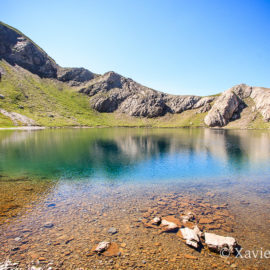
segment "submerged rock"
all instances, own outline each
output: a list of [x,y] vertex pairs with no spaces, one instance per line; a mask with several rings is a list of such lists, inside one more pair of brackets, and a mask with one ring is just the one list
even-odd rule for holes
[[108,233],[112,235],[117,233],[118,231],[116,228],[112,227],[110,229],[109,227]]
[[181,217],[182,221],[184,224],[188,222],[188,221],[192,221],[193,220],[195,215],[191,212],[189,212],[191,211],[187,212],[187,214]]
[[183,239],[186,240],[186,244],[195,248],[198,248],[199,246],[200,241],[199,234],[198,236],[199,230],[197,229],[192,229],[185,227],[186,228],[181,228],[180,231],[181,234]]
[[96,253],[101,254],[105,256],[111,257],[114,256],[118,256],[120,255],[119,248],[117,244],[113,242],[101,241],[97,246],[93,247],[91,251],[88,255],[89,256],[90,256]]
[[175,223],[167,221],[168,220],[163,219],[161,222],[161,226],[165,227],[162,229],[165,231],[169,231],[176,230],[178,227]]
[[236,246],[237,248],[237,243],[234,237],[226,237],[218,235],[211,233],[205,233],[205,243],[208,247],[209,249],[214,251],[216,252],[220,252],[225,249],[227,249],[230,254],[233,254],[235,251]]
[[17,269],[17,267],[19,263],[12,263],[8,258],[5,262],[1,263],[0,264],[0,270],[6,270],[13,269]]
[[110,242],[102,241],[104,242],[100,242],[96,247],[94,251],[98,253],[99,253],[103,252],[109,248],[110,244]]
[[50,228],[54,227],[54,224],[52,223],[47,223],[42,227],[46,228]]
[[161,221],[162,221],[161,217],[155,217],[151,222],[151,224],[156,225],[160,225]]
[[164,232],[168,232],[175,231],[181,227],[182,225],[180,221],[176,218],[173,216],[167,216],[163,218],[162,219],[161,223],[162,231]]

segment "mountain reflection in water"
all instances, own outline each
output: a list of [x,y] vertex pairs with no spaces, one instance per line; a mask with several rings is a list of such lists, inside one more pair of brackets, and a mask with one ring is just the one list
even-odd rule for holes
[[19,175],[42,176],[57,178],[77,178],[110,179],[140,181],[152,181],[198,177],[215,177],[220,174],[222,177],[255,174],[260,171],[260,175],[269,173],[268,166],[270,159],[270,131],[240,130],[183,129],[148,129],[126,128],[96,128],[94,129],[65,129],[30,131],[0,131],[0,166],[1,174],[11,176]]

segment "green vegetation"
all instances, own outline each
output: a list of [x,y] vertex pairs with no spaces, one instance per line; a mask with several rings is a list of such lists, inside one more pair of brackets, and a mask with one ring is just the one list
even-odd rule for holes
[[[50,127],[81,126],[140,126],[163,127],[203,126],[203,114],[197,114],[193,111],[189,111],[178,115],[173,115],[169,114],[163,117],[153,119],[139,118],[117,113],[99,113],[91,109],[89,105],[89,97],[85,95],[78,93],[75,88],[70,87],[66,84],[52,79],[42,79],[35,75],[19,67],[13,67],[4,61],[0,61],[0,67],[4,70],[4,74],[0,83],[0,94],[4,95],[5,99],[0,100],[0,107],[10,112],[16,112],[35,120],[38,125]],[[11,120],[1,114],[0,121],[0,127],[10,127],[14,125]]]
[[[197,113],[198,110],[190,110],[177,114],[166,114],[165,116],[151,119],[132,117],[126,114],[114,113],[99,113],[91,109],[89,105],[89,97],[83,94],[78,93],[76,88],[69,87],[67,84],[51,79],[43,79],[19,67],[13,66],[2,60],[0,63],[0,68],[4,71],[2,75],[2,80],[0,83],[0,94],[4,95],[5,99],[0,99],[0,108],[4,109],[9,112],[16,112],[26,116],[34,120],[39,126],[55,127],[89,126],[93,127],[100,126],[153,127],[204,127],[204,118],[207,113]],[[241,114],[241,119],[233,121],[225,128],[241,128],[266,129],[270,128],[270,123],[264,122],[261,115],[251,109],[255,105],[251,98],[244,100],[248,106]],[[14,126],[14,123],[7,117],[0,113],[0,127],[4,128]]]

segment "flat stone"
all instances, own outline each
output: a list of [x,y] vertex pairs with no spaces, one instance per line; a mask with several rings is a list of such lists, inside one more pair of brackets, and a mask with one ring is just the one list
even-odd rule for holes
[[195,260],[199,259],[198,258],[192,255],[188,254],[184,254],[184,258]]
[[100,253],[106,251],[109,247],[110,246],[110,242],[104,241],[102,242],[100,242],[94,249],[95,252]]
[[120,254],[119,248],[117,244],[113,242],[109,245],[109,248],[102,253],[103,255],[108,257],[119,256]]
[[112,235],[117,233],[118,231],[116,228],[112,227],[110,229],[109,227],[108,233]]
[[54,227],[54,224],[52,223],[47,223],[42,227],[46,228],[50,228]]
[[210,249],[216,252],[220,252],[222,250],[226,248],[232,254],[233,254],[237,245],[237,244],[236,240],[232,237],[226,237],[218,235],[211,233],[207,233],[206,231],[205,236],[205,243],[208,247]]
[[200,224],[210,224],[214,222],[212,218],[201,218],[199,221]]

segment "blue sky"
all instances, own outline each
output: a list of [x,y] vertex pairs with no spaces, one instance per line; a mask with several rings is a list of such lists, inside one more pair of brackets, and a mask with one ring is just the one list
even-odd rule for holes
[[53,0],[40,1],[34,0],[0,0],[0,20],[17,28],[28,36],[38,44],[62,66],[75,67],[85,67],[96,73],[102,73],[113,70],[152,88],[174,94],[189,94],[206,95],[220,92],[236,84],[243,83],[260,86],[270,87],[270,0],[188,0],[182,1],[162,0],[106,0]]

